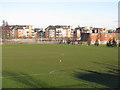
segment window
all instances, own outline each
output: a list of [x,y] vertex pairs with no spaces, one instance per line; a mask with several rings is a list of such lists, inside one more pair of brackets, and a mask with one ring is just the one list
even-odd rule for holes
[[104,37],[107,37],[107,34],[105,34]]
[[92,33],[95,33],[95,30],[92,30]]
[[34,33],[32,33],[32,36],[34,36]]

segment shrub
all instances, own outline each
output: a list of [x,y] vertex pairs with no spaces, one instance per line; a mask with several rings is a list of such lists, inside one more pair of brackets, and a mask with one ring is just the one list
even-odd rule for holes
[[107,41],[106,46],[109,46],[109,42],[108,43]]
[[97,46],[99,46],[99,43],[98,39],[96,39],[95,44]]
[[71,39],[69,38],[68,37],[67,44],[70,44],[71,43]]
[[116,43],[115,37],[112,41],[112,43],[113,45],[111,46],[116,47],[117,45],[117,41]]
[[107,43],[106,46],[111,47],[116,47],[117,45],[117,43],[115,39],[112,40],[111,38]]
[[91,45],[91,41],[92,40],[88,39],[87,44],[90,45]]
[[78,44],[80,44],[80,40],[77,40]]
[[107,41],[107,45],[108,47],[112,46],[112,39],[109,39],[108,43]]

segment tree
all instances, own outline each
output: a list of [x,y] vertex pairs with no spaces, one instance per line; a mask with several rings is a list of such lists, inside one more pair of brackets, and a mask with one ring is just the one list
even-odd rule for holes
[[5,26],[5,20],[3,20],[2,23],[3,23],[2,26]]
[[106,45],[106,46],[111,47],[116,47],[117,45],[117,43],[114,37],[112,41],[112,39],[109,39],[109,40]]
[[38,31],[36,34],[36,38],[40,38],[40,33]]
[[99,46],[99,41],[100,40],[96,39],[95,44],[97,46]]
[[71,43],[71,39],[69,38],[68,37],[67,44],[70,44]]
[[117,45],[117,41],[116,43],[115,37],[112,41],[112,43],[113,45],[111,46],[116,47]]
[[3,22],[2,27],[2,35],[3,41],[5,39],[9,39],[10,37],[10,32],[8,22],[4,22],[6,21],[4,19],[3,21],[2,24]]
[[109,46],[112,46],[112,39],[110,39],[109,42]]
[[113,46],[113,41],[114,40],[110,39],[109,40],[106,45],[106,46],[111,47]]
[[87,42],[88,45],[91,45],[91,42],[90,37]]
[[109,42],[108,43],[107,41],[106,46],[109,46]]

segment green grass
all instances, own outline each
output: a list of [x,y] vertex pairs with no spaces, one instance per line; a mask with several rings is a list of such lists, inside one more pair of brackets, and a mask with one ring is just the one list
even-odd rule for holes
[[[109,88],[113,87],[118,87],[118,75],[117,77],[118,69],[118,49],[116,48],[112,48],[104,46],[97,46],[76,45],[72,45],[52,44],[17,44],[13,45],[7,44],[3,46],[3,88],[104,88],[109,87]],[[62,62],[59,61],[62,60]]]

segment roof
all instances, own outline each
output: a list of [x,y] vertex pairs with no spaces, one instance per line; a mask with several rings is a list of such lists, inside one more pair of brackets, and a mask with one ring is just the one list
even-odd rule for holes
[[117,28],[116,29],[116,30],[120,30],[120,27],[119,27]]
[[52,30],[56,30],[56,28],[61,28],[66,29],[70,27],[71,26],[63,25],[58,25],[52,26],[54,25],[50,25],[45,29]]
[[28,27],[30,25],[9,25],[9,29],[11,30],[15,29],[16,30],[20,29],[24,29],[24,27]]

